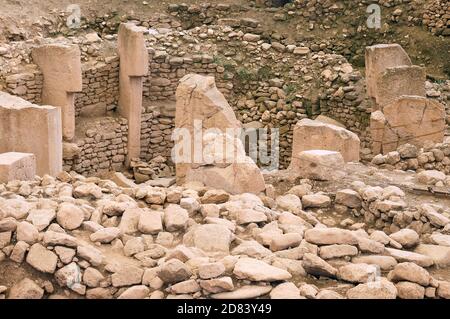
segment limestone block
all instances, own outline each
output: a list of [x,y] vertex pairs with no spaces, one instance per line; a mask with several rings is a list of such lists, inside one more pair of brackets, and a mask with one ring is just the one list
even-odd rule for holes
[[59,108],[50,106],[40,106],[32,104],[20,98],[10,95],[6,93],[0,92],[0,153],[13,152],[30,153],[36,155],[36,173],[41,176],[47,174],[55,176],[62,171],[62,138],[61,111]]
[[423,146],[424,142],[429,141],[436,143],[443,143],[445,127],[445,110],[444,106],[435,100],[431,100],[418,96],[402,96],[382,108],[382,112],[378,111],[372,113],[370,126],[373,143],[373,150],[374,154],[382,153],[386,154],[397,149],[401,145],[408,143],[419,147]]
[[32,180],[36,174],[36,158],[34,154],[13,152],[6,153],[0,154],[0,183],[6,183],[13,180]]
[[380,44],[372,46],[366,47],[365,54],[366,79],[367,93],[369,97],[376,98],[377,86],[377,79],[387,68],[401,66],[411,66],[412,63],[408,55],[400,45],[396,44]]
[[414,66],[400,66],[398,67],[387,68],[386,71],[379,75],[376,82],[377,90],[375,97],[377,109],[393,101],[399,97],[405,95],[412,95],[426,97],[426,92],[425,88],[426,74],[424,67]]
[[340,127],[345,128],[345,125],[336,120],[321,114],[315,118],[315,121],[318,121],[323,123],[330,124]]
[[316,180],[331,180],[337,177],[340,173],[340,171],[345,164],[342,156],[339,152],[324,150],[309,150],[294,154],[293,155],[289,169],[292,173],[301,177]]
[[360,140],[356,134],[344,128],[340,127],[334,125],[308,119],[303,119],[296,124],[293,131],[293,154],[298,154],[307,150],[327,150],[340,152],[346,162],[353,161],[359,161],[360,157]]
[[232,194],[236,194],[248,192],[256,194],[265,190],[265,185],[263,177],[259,169],[250,157],[246,156],[244,148],[240,139],[234,138],[226,134],[221,134],[209,133],[204,135],[203,144],[202,161],[198,163],[188,164],[191,167],[183,166],[187,168],[184,180],[187,182],[201,182],[206,186],[222,189]]

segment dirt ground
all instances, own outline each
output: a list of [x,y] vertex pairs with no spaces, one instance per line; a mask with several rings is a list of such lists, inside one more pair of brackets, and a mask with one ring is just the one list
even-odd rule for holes
[[[67,7],[72,4],[80,5],[82,16],[89,17],[101,16],[115,11],[120,15],[125,15],[139,17],[151,16],[160,13],[168,14],[166,9],[169,4],[178,4],[183,3],[200,5],[209,2],[205,0],[165,0],[161,1],[151,0],[144,1],[138,0],[109,0],[107,7],[104,0],[0,0],[0,33],[8,28],[26,28],[31,36],[36,28],[36,22],[44,23],[50,16],[66,11]],[[441,79],[448,77],[444,72],[448,66],[448,57],[450,53],[450,41],[445,37],[437,37],[420,27],[409,27],[390,24],[395,32],[389,36],[384,36],[380,33],[380,42],[387,43],[403,41],[409,43],[408,51],[415,64],[427,66],[427,74],[434,78]],[[293,18],[286,21],[275,21],[270,8],[253,8],[248,11],[230,14],[229,18],[254,18],[264,22],[263,27],[266,32],[280,34],[292,41],[298,41],[314,39],[328,40],[335,37],[342,37],[350,26],[348,17],[344,16],[336,21],[336,27],[325,32],[317,27],[312,31],[308,31],[308,21],[304,19]],[[248,6],[252,3],[248,0],[221,0],[220,3],[233,5]],[[360,46],[359,51],[364,52],[364,47],[368,44],[358,40],[352,45]],[[355,59],[360,62],[355,64],[363,64],[364,56],[360,54]],[[385,23],[389,11],[383,11]],[[362,65],[357,66],[363,71]]]

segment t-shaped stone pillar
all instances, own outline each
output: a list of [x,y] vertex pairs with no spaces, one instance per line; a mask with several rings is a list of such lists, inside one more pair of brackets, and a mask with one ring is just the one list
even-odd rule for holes
[[81,59],[80,51],[77,45],[50,44],[40,46],[33,49],[32,56],[35,63],[42,69],[44,80],[42,95],[42,103],[48,105],[60,107],[62,111],[62,116],[63,138],[67,141],[72,141],[75,135],[75,109],[74,105],[75,93],[82,91],[82,82]]
[[137,26],[131,23],[122,23],[119,28],[118,45],[118,49],[120,60],[119,110],[120,114],[128,120],[128,151],[126,163],[128,166],[131,159],[140,156],[140,152],[141,144],[140,140],[141,134],[141,123],[143,84],[143,77],[148,74],[148,53],[145,44],[143,32],[145,29]]

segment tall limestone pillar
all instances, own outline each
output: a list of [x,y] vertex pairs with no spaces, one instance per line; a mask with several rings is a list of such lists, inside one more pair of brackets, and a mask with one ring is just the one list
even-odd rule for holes
[[33,60],[41,68],[44,78],[42,97],[42,104],[49,105],[61,108],[62,118],[62,125],[63,139],[69,142],[73,140],[75,136],[75,92],[81,92],[82,88],[81,54],[78,45],[48,44],[37,47],[33,49],[32,54]]
[[128,166],[131,159],[140,156],[141,142],[140,144],[141,132],[141,120],[142,106],[143,84],[143,77],[147,75],[149,65],[148,58],[148,54],[143,33],[144,29],[131,23],[122,23],[119,28],[118,44],[118,48],[120,60],[119,109],[120,114],[128,120],[128,151],[126,163]]

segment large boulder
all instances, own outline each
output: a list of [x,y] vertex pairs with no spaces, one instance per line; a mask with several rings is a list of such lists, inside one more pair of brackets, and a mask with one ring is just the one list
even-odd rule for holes
[[206,185],[221,189],[233,194],[245,192],[259,193],[265,189],[264,181],[260,172],[253,160],[246,156],[242,142],[237,138],[237,134],[242,125],[237,119],[231,107],[216,86],[214,77],[193,74],[189,74],[182,78],[176,92],[175,143],[172,156],[176,165],[177,182],[182,184],[186,181],[200,181]]

